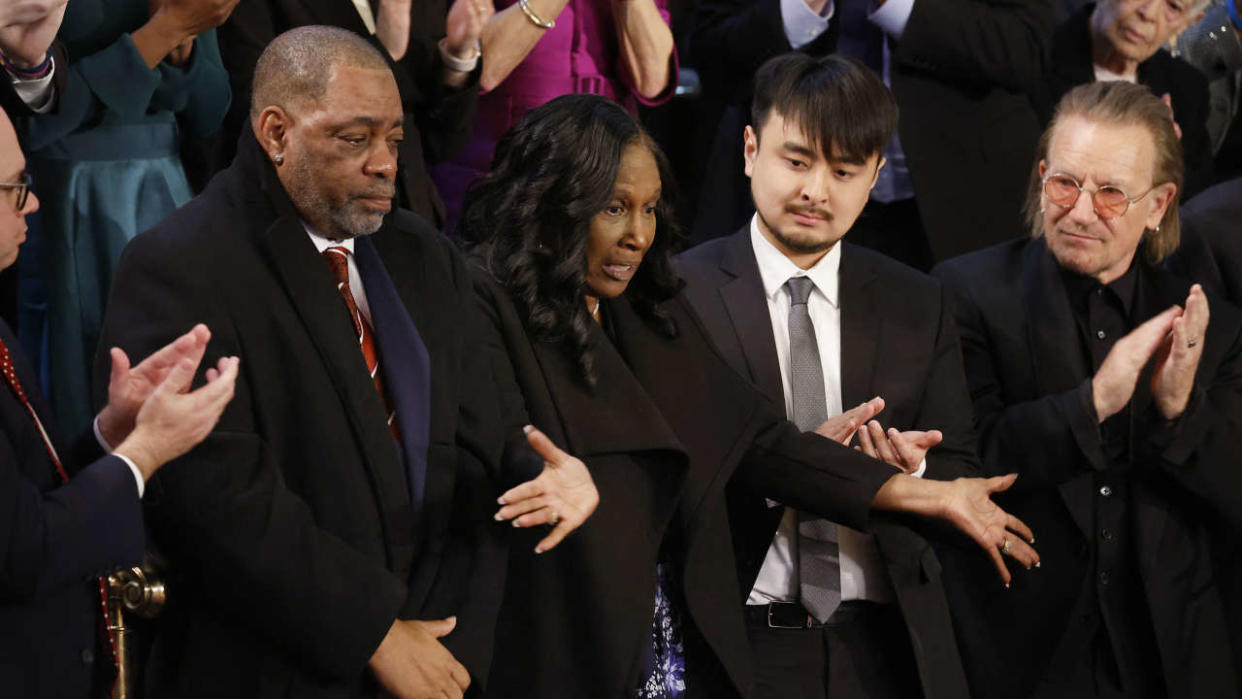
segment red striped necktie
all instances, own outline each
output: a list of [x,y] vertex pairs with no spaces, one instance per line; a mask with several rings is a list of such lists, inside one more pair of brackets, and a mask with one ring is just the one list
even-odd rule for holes
[[[0,374],[3,374],[5,382],[28,413],[39,431],[46,450],[61,483],[67,483],[69,478],[45,428],[29,400],[17,376],[10,352],[4,342],[0,339]],[[115,643],[109,629],[108,598],[106,578],[100,577],[97,581],[101,608],[102,624],[100,632],[109,651],[114,671],[120,671]]]
[[345,303],[353,321],[361,351],[377,392],[384,406],[388,426],[395,440],[400,442],[401,438],[399,426],[395,419],[395,412],[386,396],[375,345],[373,329],[370,324],[360,312],[350,289],[348,263],[350,251],[342,246],[334,246],[326,249],[322,253],[337,283],[338,289]]

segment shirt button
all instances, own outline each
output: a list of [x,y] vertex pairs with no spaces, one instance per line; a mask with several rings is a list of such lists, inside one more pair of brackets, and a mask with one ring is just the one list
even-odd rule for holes
[[1104,340],[1106,337],[1106,333],[1102,330],[1098,330],[1096,334],[1097,336],[1100,340]]
[[1113,535],[1111,531],[1106,528],[1101,530],[1101,537],[1105,542],[1112,541]]
[[1099,578],[1100,584],[1106,586],[1110,583],[1111,579],[1111,574],[1107,571],[1103,571],[1099,573]]
[[1100,496],[1108,497],[1112,495],[1112,490],[1110,486],[1104,484],[1099,490]]

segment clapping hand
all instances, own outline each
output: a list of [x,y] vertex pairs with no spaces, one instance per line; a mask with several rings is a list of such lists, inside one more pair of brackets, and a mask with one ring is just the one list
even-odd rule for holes
[[1210,317],[1207,299],[1200,285],[1195,284],[1191,288],[1183,311],[1172,320],[1171,327],[1156,354],[1155,366],[1151,380],[1151,388],[1155,405],[1165,419],[1172,420],[1181,416],[1187,406],[1203,349],[1203,343]]
[[859,428],[880,413],[884,408],[885,404],[882,398],[878,396],[849,410],[830,418],[816,428],[815,432],[820,435],[846,446],[850,444],[854,435]]
[[859,431],[859,445],[854,448],[872,457],[883,461],[900,469],[906,473],[913,474],[918,471],[928,451],[942,441],[943,435],[939,430],[921,431],[916,430],[900,431],[890,427],[886,432],[879,422],[872,420]]
[[8,0],[0,10],[0,49],[9,60],[21,68],[34,68],[43,63],[62,22],[66,6],[66,0]]
[[510,489],[497,500],[502,507],[494,516],[497,521],[512,520],[515,527],[527,527],[539,525],[551,525],[554,529],[536,545],[535,553],[542,553],[556,546],[570,533],[585,522],[594,511],[599,501],[599,495],[589,471],[581,460],[562,451],[542,432],[529,425],[524,428],[528,443],[544,460],[544,469],[538,477]]

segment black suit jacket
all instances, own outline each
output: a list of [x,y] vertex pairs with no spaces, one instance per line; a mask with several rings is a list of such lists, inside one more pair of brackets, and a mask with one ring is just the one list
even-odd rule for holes
[[[99,643],[100,603],[97,578],[142,560],[144,541],[140,503],[131,470],[118,457],[104,457],[90,432],[71,451],[58,448],[58,455],[73,478],[63,486],[35,423],[4,380],[0,377],[0,520],[4,534],[0,539],[0,622],[7,631],[0,635],[0,687],[13,696],[39,698],[100,696],[105,691],[113,673],[112,664]],[[38,381],[9,327],[0,321],[0,338],[12,353],[18,379],[46,428],[54,434],[50,411],[40,391]]]
[[[1212,181],[1212,151],[1206,125],[1209,112],[1208,79],[1195,67],[1162,49],[1138,66],[1137,82],[1148,87],[1157,96],[1170,95],[1174,117],[1182,130],[1182,143],[1185,162],[1185,180],[1181,196],[1183,200],[1198,193]],[[1089,22],[1095,3],[1087,3],[1057,28],[1053,34],[1051,60],[1043,88],[1036,96],[1036,107],[1044,124],[1049,123],[1057,103],[1066,92],[1079,85],[1095,82]]]
[[[372,237],[357,242],[360,269],[364,247],[374,247],[390,281],[393,312],[408,314],[430,357],[430,418],[422,501],[414,502],[409,473],[386,425],[385,412],[359,351],[355,331],[325,262],[317,252],[265,155],[248,131],[234,163],[206,192],[130,243],[120,260],[101,344],[121,347],[138,359],[200,321],[213,331],[203,367],[226,355],[238,355],[242,366],[233,401],[204,443],[161,471],[145,501],[153,538],[174,567],[176,589],[153,653],[148,687],[154,696],[248,696],[355,697],[376,692],[365,665],[394,619],[458,617],[457,630],[443,641],[481,685],[490,659],[491,636],[503,575],[497,525],[492,523],[501,440],[484,357],[470,349],[478,343],[470,287],[463,264],[447,240],[419,218],[397,210]],[[382,366],[401,363],[384,349],[393,329],[372,306]],[[370,302],[377,303],[372,279],[365,279]],[[386,381],[389,391],[405,376]]]
[[1205,190],[1181,207],[1181,240],[1178,248],[1165,262],[1169,270],[1190,281],[1200,283],[1219,294],[1236,306],[1242,306],[1242,230],[1238,227],[1242,218],[1242,178],[1236,178]]
[[[887,401],[880,422],[899,429],[941,429],[945,440],[928,454],[926,477],[946,479],[975,474],[978,467],[969,417],[969,402],[951,307],[936,281],[874,252],[842,242],[840,272],[842,401],[851,407],[878,395]],[[785,401],[769,313],[748,226],[729,237],[705,243],[677,257],[678,269],[687,283],[686,294],[727,362],[779,406]],[[877,521],[874,532],[909,628],[926,698],[968,696],[965,678],[952,633],[936,555],[920,535],[892,521]],[[783,508],[767,506],[765,498],[754,492],[730,489],[730,506],[743,598],[753,586],[779,524]]]
[[[901,112],[899,131],[924,225],[935,259],[944,259],[1022,234],[1019,215],[1039,126],[1027,97],[1038,87],[1045,63],[1047,38],[1053,27],[1053,0],[918,0],[900,42],[892,44],[891,87]],[[742,175],[742,127],[749,122],[750,79],[764,60],[791,50],[783,29],[779,0],[701,0],[690,35],[691,60],[703,77],[705,95],[724,93],[734,106],[722,119],[699,205],[701,215],[691,234],[697,241],[711,238],[742,225],[749,214],[749,189]],[[836,22],[830,22],[829,31],[801,50],[818,56],[835,50]]]
[[[405,135],[399,151],[398,202],[439,227],[443,224],[444,206],[427,172],[427,166],[451,158],[470,140],[477,101],[478,69],[461,89],[451,90],[443,85],[443,62],[436,43],[445,35],[446,0],[413,3],[411,8],[410,43],[405,57],[391,65],[398,84],[406,116]],[[217,30],[222,59],[229,73],[233,100],[215,147],[221,151],[213,156],[212,172],[227,166],[233,154],[233,144],[249,121],[254,68],[263,50],[274,37],[297,26],[326,25],[347,29],[371,40],[387,59],[388,53],[367,29],[350,0],[240,0],[227,22]]]
[[557,550],[534,557],[535,535],[513,549],[491,685],[492,696],[557,698],[634,696],[642,649],[650,641],[657,560],[671,562],[677,595],[682,595],[689,695],[703,697],[751,696],[753,676],[734,564],[724,490],[729,481],[862,529],[867,526],[871,500],[895,469],[813,435],[803,435],[783,419],[783,411],[739,377],[717,352],[683,296],[662,305],[680,329],[677,337],[667,337],[652,328],[623,297],[601,303],[611,333],[593,324],[590,331],[596,352],[597,385],[591,390],[580,377],[576,358],[567,355],[559,344],[531,340],[511,300],[481,271],[479,297],[493,323],[492,346],[505,351],[495,372],[514,388],[502,398],[508,414],[525,417],[588,464],[601,494],[600,505],[593,517]]
[[[1063,635],[1079,621],[1070,615],[1084,587],[1089,545],[1093,540],[1093,473],[1107,466],[1089,390],[1091,373],[1058,266],[1041,238],[1000,245],[944,263],[936,271],[954,295],[982,462],[987,474],[1020,473],[1014,488],[996,498],[1010,512],[1025,521],[1035,533],[1043,566],[1033,571],[1015,570],[1012,590],[975,584],[980,572],[953,571],[951,592],[970,604],[954,605],[959,641],[977,697],[1026,697],[1043,675]],[[1132,503],[1138,566],[1171,698],[1236,696],[1236,685],[1218,590],[1213,578],[1207,534],[1218,517],[1236,523],[1242,515],[1242,481],[1235,464],[1242,443],[1242,318],[1234,308],[1214,297],[1194,394],[1185,413],[1171,429],[1155,415],[1150,388],[1150,364],[1139,379],[1131,405]],[[1185,300],[1190,283],[1140,263],[1134,318],[1147,318]]]

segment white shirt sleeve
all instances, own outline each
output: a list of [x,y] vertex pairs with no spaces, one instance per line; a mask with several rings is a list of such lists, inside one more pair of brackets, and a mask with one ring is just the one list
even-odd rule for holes
[[914,477],[919,478],[923,477],[927,468],[927,463],[925,457],[921,462],[917,470],[911,474]]
[[879,8],[869,15],[869,20],[894,40],[900,40],[908,22],[915,0],[887,0]]
[[53,83],[56,67],[55,59],[51,58],[52,65],[47,75],[37,79],[29,80],[23,79],[10,73],[7,74],[19,98],[36,114],[44,114],[50,111],[55,103],[55,94]]
[[104,438],[99,428],[99,419],[97,415],[92,424],[93,431],[96,439],[101,448],[107,453],[115,456],[123,461],[129,468],[134,477],[139,498],[142,499],[145,489],[145,481],[141,472],[133,461],[128,457],[122,454],[117,454],[113,452],[113,448]]
[[780,5],[783,25],[786,36],[792,48],[797,49],[813,41],[826,31],[835,10],[834,0],[828,0],[823,14],[816,13],[808,7],[804,0],[780,0]]

